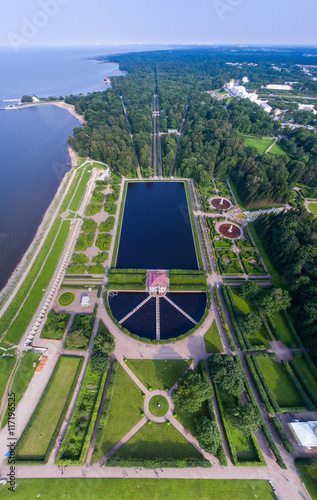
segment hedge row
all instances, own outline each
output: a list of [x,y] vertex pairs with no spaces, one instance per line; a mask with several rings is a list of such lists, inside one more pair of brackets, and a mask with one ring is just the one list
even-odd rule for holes
[[303,351],[302,353],[302,357],[303,357],[311,372],[315,379],[317,380],[317,369],[312,360],[310,356],[307,351]]
[[[254,300],[254,305],[258,313],[258,314],[262,320],[262,322],[264,326],[266,332],[271,341],[279,340],[281,339],[277,339],[272,333],[271,328],[268,323],[266,318],[258,303],[255,301]],[[271,347],[270,345],[269,348]]]
[[251,355],[251,358],[254,364],[257,373],[259,377],[263,387],[268,397],[273,408],[276,413],[281,413],[282,411],[278,403],[277,402],[272,390],[271,389],[268,384],[258,361],[256,355]]
[[117,257],[117,253],[120,239],[123,216],[125,204],[126,194],[127,192],[128,182],[125,182],[124,185],[122,197],[121,204],[118,221],[116,233],[116,237],[114,246],[113,251],[111,266],[114,267],[116,262]]
[[296,454],[293,446],[290,442],[284,429],[280,421],[277,417],[273,417],[270,419],[278,434],[284,447],[288,453],[292,454]]
[[[73,395],[77,382],[79,375],[81,371],[84,358],[81,358],[77,368],[76,373],[62,412],[61,413],[60,417],[53,433],[45,454],[41,460],[36,457],[33,461],[30,455],[26,460],[20,459],[21,460],[16,459],[16,463],[25,465],[29,464],[33,465],[38,464],[42,465],[47,463],[60,430],[60,428],[64,420]],[[50,386],[54,381],[54,376],[51,377],[32,416],[17,445],[22,442],[24,437],[26,433],[25,432],[28,427],[31,427],[36,417],[42,401],[44,398],[46,393]],[[56,372],[62,356],[60,356],[53,373]]]
[[111,371],[109,383],[106,397],[102,411],[95,443],[94,454],[96,453],[98,447],[102,441],[104,429],[107,423],[109,413],[112,399],[114,393],[114,389],[117,369],[119,364],[117,360],[115,360],[112,366]]
[[[244,375],[244,384],[249,397],[249,399],[255,410],[255,411],[260,418],[260,424],[264,435],[272,452],[275,456],[277,462],[279,466],[283,469],[287,468],[282,458],[275,442],[267,426],[266,425],[256,401],[255,397],[247,379],[245,372]],[[243,367],[240,358],[236,354],[235,359],[242,369]]]
[[215,294],[218,306],[218,307],[221,317],[224,329],[227,336],[231,351],[235,351],[236,350],[234,342],[228,325],[223,311],[222,308],[219,294],[217,286],[215,286],[214,289]]
[[146,269],[123,269],[109,268],[108,270],[108,274],[141,274],[146,275],[147,271]]
[[306,392],[316,408],[317,408],[317,398],[315,393],[312,389],[308,381],[305,376],[300,369],[295,363],[292,359],[289,363],[292,369],[300,383],[303,387]]
[[176,269],[173,269],[169,270],[169,276],[178,275],[195,275],[206,276],[207,274],[205,270],[192,270]]
[[199,267],[202,271],[204,268],[200,249],[200,245],[196,227],[195,223],[195,219],[192,206],[189,188],[188,182],[184,181],[186,182],[184,182],[188,206],[192,229],[192,231],[195,243],[196,251],[197,258]]
[[283,315],[288,327],[292,334],[299,347],[303,348],[304,346],[302,341],[297,333],[291,320],[287,312],[286,311],[282,311],[282,315]]
[[[302,387],[300,383],[293,372],[289,364],[286,360],[282,360],[282,363],[286,370],[302,401],[308,411],[315,411],[315,408],[311,401]],[[289,411],[293,411],[295,410],[291,410]]]
[[260,379],[257,373],[254,365],[250,355],[246,355],[245,359],[248,367],[255,385],[263,402],[267,412],[270,414],[274,414],[274,410],[272,406],[264,389]]
[[122,459],[110,458],[103,464],[107,467],[115,467],[138,468],[154,469],[159,468],[189,468],[194,467],[211,468],[211,465],[209,461],[205,459],[185,459],[181,460],[173,459],[169,460],[165,459],[148,460],[140,459]]
[[203,241],[204,249],[207,262],[209,269],[210,274],[212,272],[212,268],[210,260],[206,243],[205,239],[202,225],[201,221],[201,217],[200,216],[198,217],[200,229],[202,241]]
[[243,351],[250,350],[251,346],[249,339],[245,339],[241,331],[236,318],[236,314],[234,309],[235,307],[234,301],[232,296],[232,292],[229,285],[227,286],[222,286],[222,290],[225,302],[230,316],[233,327],[239,342],[240,346]]
[[[217,451],[216,455],[219,461],[222,466],[226,466],[228,465],[226,456],[224,450],[224,449],[222,444],[220,444]],[[214,407],[213,402],[211,398],[210,398],[206,400],[208,401],[207,402],[209,413],[209,417],[212,422],[216,422],[216,417],[214,413]],[[203,380],[209,383],[209,382],[205,365],[205,362],[202,360],[200,363],[200,367],[201,373]]]

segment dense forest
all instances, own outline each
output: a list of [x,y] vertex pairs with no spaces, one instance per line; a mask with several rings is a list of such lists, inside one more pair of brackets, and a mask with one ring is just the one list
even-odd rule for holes
[[297,327],[305,346],[311,350],[313,357],[317,362],[317,222],[313,215],[304,210],[297,210],[293,209],[275,216],[269,215],[262,216],[255,221],[255,227],[258,235],[263,241],[264,246],[268,253],[272,262],[289,283],[293,298],[292,305],[294,313],[298,316]]

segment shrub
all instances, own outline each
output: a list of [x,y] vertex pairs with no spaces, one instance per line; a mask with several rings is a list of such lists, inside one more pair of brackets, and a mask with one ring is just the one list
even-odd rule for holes
[[97,204],[90,203],[87,207],[85,213],[86,216],[92,216],[98,213],[102,210],[102,204]]
[[[212,466],[208,460],[202,459],[192,460],[194,459],[185,459],[181,460],[173,459],[170,460],[166,459],[147,460],[141,459],[122,459],[110,458],[105,463],[106,467],[118,467],[135,468],[137,467],[150,469],[163,468],[183,468],[198,467],[209,468]],[[150,425],[153,423],[149,420],[148,423]]]
[[116,214],[117,206],[115,203],[106,202],[104,205],[104,211],[108,213],[109,215],[113,215]]
[[67,306],[73,303],[75,299],[75,294],[72,292],[65,292],[59,297],[58,301],[61,306]]
[[99,227],[99,231],[100,233],[104,232],[108,232],[113,229],[114,225],[115,219],[113,216],[109,216],[106,221],[101,222],[100,226]]
[[102,193],[98,191],[94,191],[91,198],[91,203],[103,203],[105,198],[103,194]]
[[78,239],[77,240],[75,247],[75,251],[83,251],[87,249],[88,247],[92,246],[94,238],[94,233],[81,233]]
[[87,268],[87,272],[90,274],[104,274],[105,272],[105,268],[100,264],[96,264],[98,265],[92,265],[88,267]]
[[93,257],[92,260],[93,263],[101,263],[108,259],[108,252],[102,252],[98,254],[99,255]]
[[66,328],[69,315],[65,313],[61,313],[57,314],[53,311],[49,311],[45,324],[41,333],[41,338],[56,339],[61,339],[63,336]]
[[82,223],[81,228],[82,231],[88,233],[93,233],[95,232],[97,227],[97,223],[92,219],[88,218],[84,218]]
[[75,263],[84,263],[88,262],[89,259],[88,258],[85,254],[81,253],[74,253],[72,256],[72,261]]
[[66,268],[66,274],[84,274],[86,269],[86,268],[85,264],[72,264]]
[[111,235],[107,233],[102,233],[104,234],[99,234],[96,241],[96,246],[101,250],[108,250],[110,249],[111,241],[112,236]]
[[293,445],[291,444],[283,427],[280,421],[277,417],[271,417],[271,421],[277,432],[281,440],[284,447],[288,453],[294,454],[295,452]]

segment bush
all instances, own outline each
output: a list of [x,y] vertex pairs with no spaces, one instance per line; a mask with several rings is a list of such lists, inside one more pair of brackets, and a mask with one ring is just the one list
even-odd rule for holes
[[100,264],[96,264],[98,265],[92,265],[87,268],[87,272],[90,274],[105,274],[105,268]]
[[101,250],[108,250],[110,249],[111,241],[112,236],[111,235],[107,233],[102,233],[104,234],[99,234],[96,241],[96,246]]
[[[180,460],[174,459],[169,460],[165,459],[159,460],[127,459],[123,459],[109,458],[104,465],[107,467],[118,467],[135,468],[137,467],[149,469],[164,468],[187,468],[196,467],[209,468],[212,466],[208,460],[204,459],[199,460],[187,459]],[[149,422],[151,425],[152,423],[150,420]]]
[[271,421],[277,432],[281,440],[284,447],[288,453],[294,454],[295,452],[293,445],[291,444],[283,427],[280,421],[277,417],[271,417]]
[[91,364],[91,368],[94,373],[103,374],[107,372],[109,370],[110,366],[110,360],[109,355],[105,353],[100,351],[98,351],[94,353],[94,354],[90,359]]
[[108,213],[110,215],[114,215],[116,214],[117,206],[115,203],[106,202],[104,205],[104,211]]
[[[301,371],[299,367],[296,365],[294,361],[290,361],[290,365],[297,378],[304,389],[314,404],[317,409],[317,398],[315,393],[312,389],[308,381],[305,376]],[[294,357],[298,357],[295,354],[299,351],[294,351]]]
[[92,246],[94,238],[94,233],[81,233],[78,239],[77,240],[75,247],[75,251],[83,251],[87,249],[88,247]]
[[72,292],[65,292],[59,297],[58,302],[61,306],[67,306],[73,303],[75,299],[75,294]]
[[69,320],[69,315],[65,313],[61,313],[57,314],[53,311],[49,311],[45,324],[41,333],[41,338],[56,339],[60,339],[63,337],[67,324],[68,318]]
[[91,203],[103,203],[105,198],[105,196],[99,191],[94,191],[91,198]]
[[85,264],[70,264],[66,269],[66,274],[84,274],[86,269],[86,268]]
[[101,212],[102,208],[102,204],[95,204],[89,203],[87,207],[85,213],[86,216],[92,216],[100,212]]
[[82,223],[81,228],[82,231],[88,233],[93,233],[95,232],[97,227],[97,223],[92,219],[88,218],[84,218]]
[[100,233],[104,232],[108,232],[113,229],[115,221],[115,219],[113,216],[109,216],[106,221],[101,222],[100,226],[99,227],[99,231]]
[[72,261],[75,263],[87,263],[89,259],[88,258],[85,254],[81,253],[74,253],[72,256]]
[[92,260],[93,263],[101,263],[108,259],[108,252],[102,252],[98,254],[99,255],[93,257]]

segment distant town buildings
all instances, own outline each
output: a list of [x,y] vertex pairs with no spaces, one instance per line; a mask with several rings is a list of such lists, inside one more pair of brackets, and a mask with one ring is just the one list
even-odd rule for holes
[[249,82],[249,78],[246,76],[245,75],[242,79],[242,83],[244,83],[244,84]]
[[259,99],[258,94],[256,94],[256,92],[251,93],[247,92],[246,88],[244,86],[236,85],[233,79],[229,83],[225,84],[225,89],[231,94],[238,98],[247,99],[251,100],[250,101],[255,103],[263,108],[265,112],[269,113],[272,111],[272,107],[265,101]]
[[299,110],[308,111],[310,112],[311,111],[315,114],[317,114],[317,112],[314,107],[314,105],[304,104],[298,104],[299,108]]

